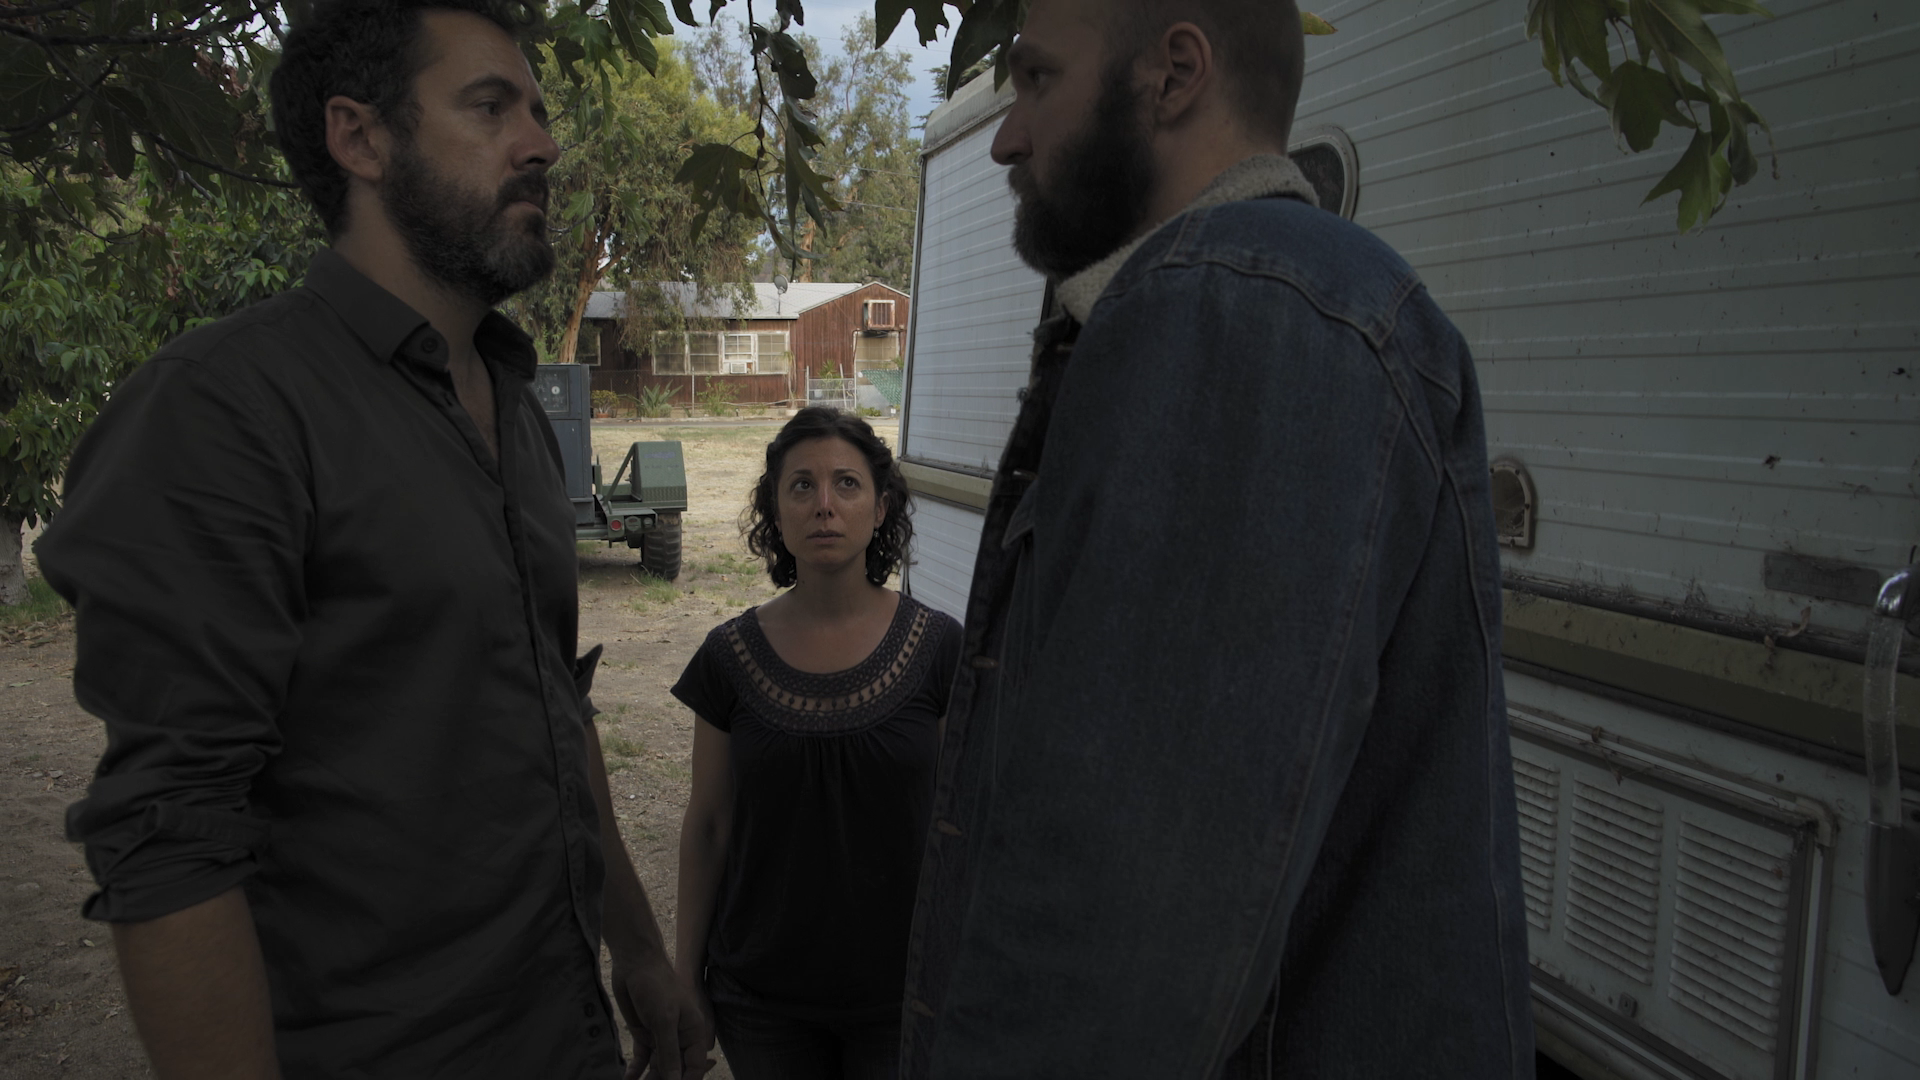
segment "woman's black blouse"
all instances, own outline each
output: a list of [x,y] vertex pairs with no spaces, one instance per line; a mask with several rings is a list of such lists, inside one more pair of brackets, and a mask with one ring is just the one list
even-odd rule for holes
[[900,1008],[911,915],[934,785],[938,734],[962,646],[959,623],[903,595],[884,641],[863,663],[846,671],[826,675],[800,672],[781,661],[761,631],[755,608],[714,629],[671,691],[701,718],[729,734],[736,803],[727,860],[707,944],[708,988],[715,1002],[751,1005],[809,1019],[883,1019]]

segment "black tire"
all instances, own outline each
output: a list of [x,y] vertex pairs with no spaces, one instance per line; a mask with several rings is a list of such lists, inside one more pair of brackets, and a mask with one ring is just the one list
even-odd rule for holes
[[657,516],[655,524],[641,530],[642,571],[667,582],[675,580],[681,571],[682,557],[682,522],[680,513],[664,513]]

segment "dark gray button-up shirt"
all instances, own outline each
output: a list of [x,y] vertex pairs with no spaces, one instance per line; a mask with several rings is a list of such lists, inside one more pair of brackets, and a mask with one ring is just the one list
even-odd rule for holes
[[77,608],[76,698],[108,726],[109,744],[89,793],[68,815],[100,886],[85,913],[109,921],[149,920],[245,885],[267,963],[286,1076],[619,1076],[615,1035],[597,975],[602,857],[585,768],[588,664],[576,663],[576,541],[552,434],[528,387],[536,365],[529,339],[503,317],[489,314],[475,338],[495,381],[500,455],[496,462],[453,393],[445,342],[418,313],[325,251],[302,287],[173,341],[121,385],[74,456],[65,506],[36,549],[48,581]]

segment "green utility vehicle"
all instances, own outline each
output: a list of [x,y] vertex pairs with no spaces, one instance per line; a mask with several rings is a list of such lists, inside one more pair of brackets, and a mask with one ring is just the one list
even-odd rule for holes
[[591,441],[591,369],[582,365],[540,365],[532,388],[548,416],[560,448],[566,492],[574,508],[577,540],[623,543],[640,552],[642,570],[665,581],[678,578],[682,557],[682,516],[689,504],[682,446],[678,441],[635,441],[629,448],[611,483],[602,483],[602,470]]
[[602,483],[600,465],[596,457],[591,466],[594,508],[593,522],[576,522],[576,538],[626,544],[641,552],[642,569],[655,577],[671,581],[679,575],[682,559],[682,515],[687,507],[687,487],[682,445],[679,441],[632,442],[611,483]]

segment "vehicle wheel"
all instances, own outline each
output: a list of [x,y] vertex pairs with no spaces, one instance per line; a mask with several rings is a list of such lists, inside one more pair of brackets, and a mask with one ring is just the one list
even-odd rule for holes
[[642,570],[653,576],[668,581],[676,579],[680,572],[682,560],[682,522],[680,513],[659,514],[653,526],[641,529]]

